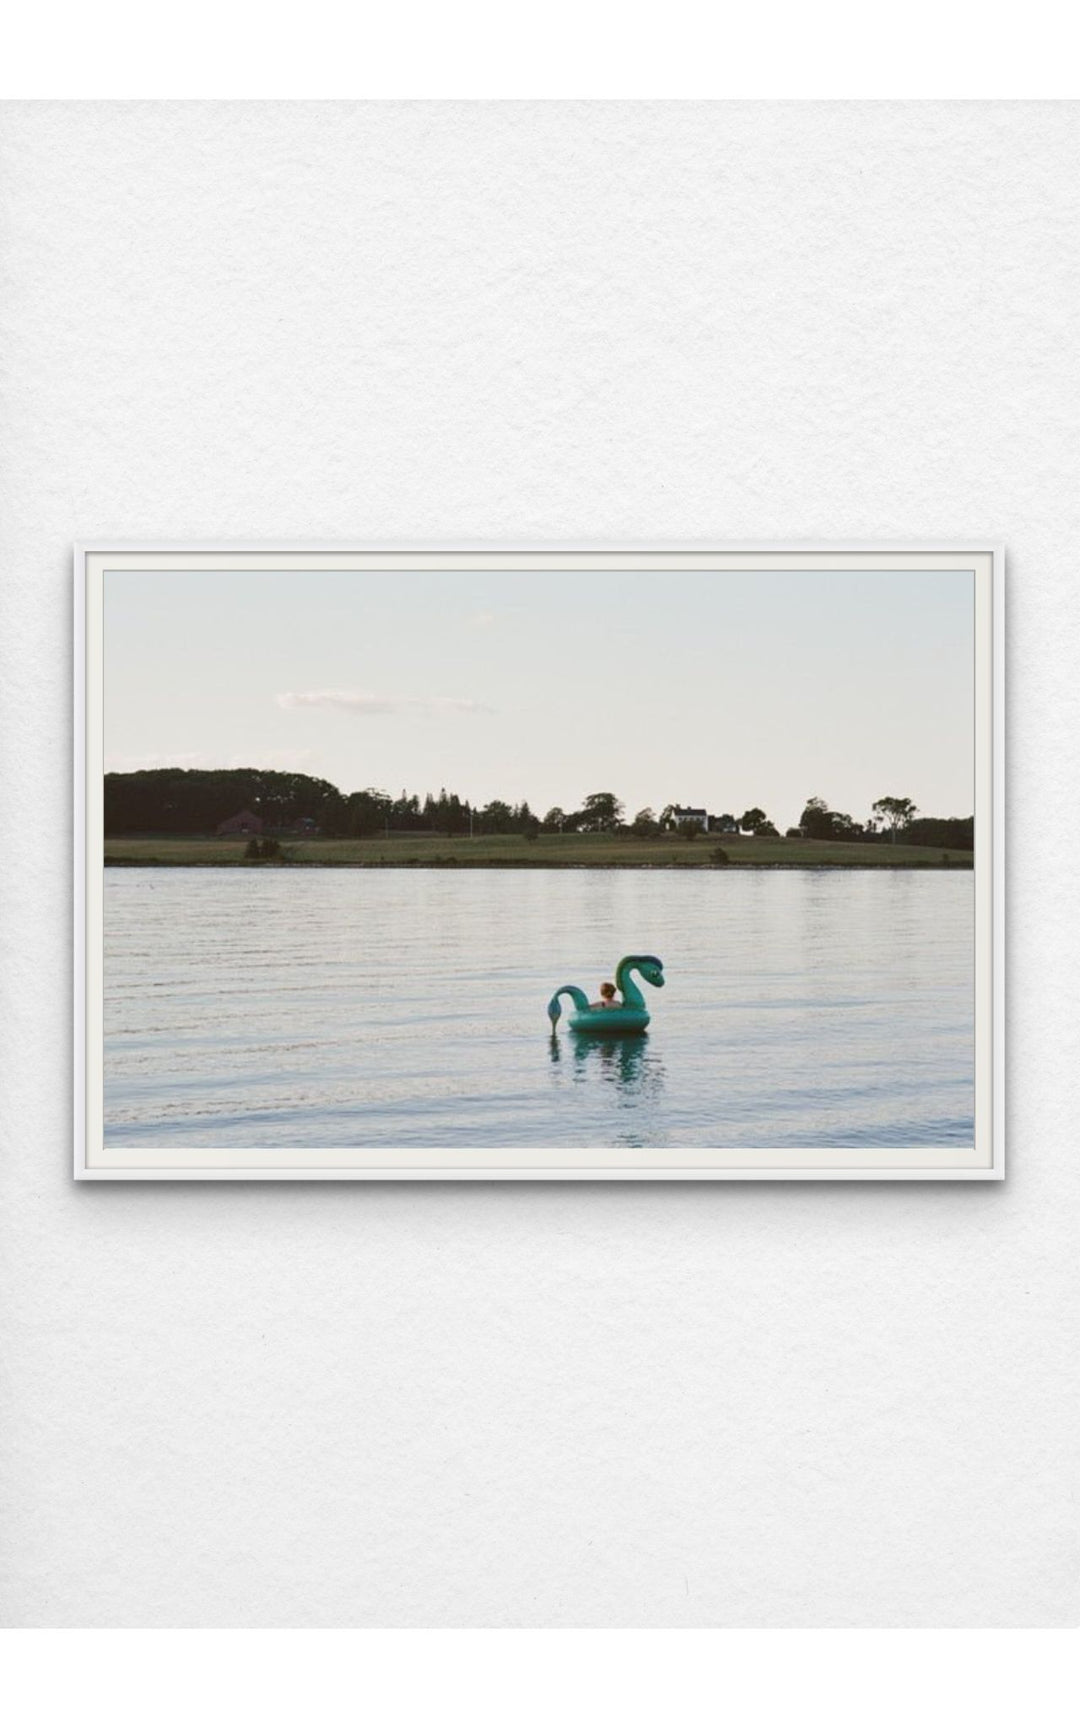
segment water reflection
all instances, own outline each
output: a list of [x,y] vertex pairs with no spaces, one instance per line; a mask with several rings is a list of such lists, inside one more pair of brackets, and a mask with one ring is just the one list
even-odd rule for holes
[[[572,1061],[571,1076],[576,1084],[590,1084],[596,1081],[614,1087],[627,1096],[658,1095],[663,1090],[664,1068],[658,1052],[651,1048],[648,1033],[622,1037],[570,1036],[567,1053]],[[564,1056],[561,1040],[553,1033],[548,1044],[552,1064],[562,1063]]]

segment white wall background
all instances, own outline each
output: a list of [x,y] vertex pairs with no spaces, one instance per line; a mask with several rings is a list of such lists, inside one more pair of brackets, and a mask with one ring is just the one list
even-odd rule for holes
[[[1077,1201],[1075,855],[1080,257],[1080,108],[1067,104],[86,105],[10,105],[2,114],[3,573],[0,704],[4,738],[2,1292],[6,1350],[4,1623],[53,1626],[624,1625],[1060,1625],[1079,1617]],[[70,1181],[70,542],[86,533],[184,538],[1000,536],[1009,546],[1010,1178],[1001,1186],[72,1186]]]

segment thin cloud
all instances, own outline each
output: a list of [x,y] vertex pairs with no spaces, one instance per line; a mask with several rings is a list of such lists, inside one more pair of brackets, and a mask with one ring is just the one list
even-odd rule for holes
[[361,718],[391,714],[414,714],[438,717],[454,714],[485,713],[493,711],[486,705],[470,699],[443,697],[382,696],[353,690],[331,690],[280,693],[276,697],[277,705],[283,709],[323,708],[347,713]]

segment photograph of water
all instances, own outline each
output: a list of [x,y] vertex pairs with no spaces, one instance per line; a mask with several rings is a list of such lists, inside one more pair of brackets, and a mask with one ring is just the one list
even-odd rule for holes
[[99,630],[101,703],[87,705],[89,946],[103,962],[89,1001],[87,1168],[106,1174],[550,1174],[987,1174],[991,1164],[988,992],[992,858],[987,817],[990,566],[982,552],[661,553],[465,554],[183,551],[143,556],[134,548],[88,570],[87,611]]

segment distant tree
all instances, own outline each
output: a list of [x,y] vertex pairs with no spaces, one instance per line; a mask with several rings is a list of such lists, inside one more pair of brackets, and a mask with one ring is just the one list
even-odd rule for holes
[[739,828],[758,834],[766,827],[772,827],[766,814],[760,807],[752,807],[743,814],[739,821]]
[[897,834],[909,827],[917,812],[917,808],[911,798],[883,797],[873,803],[872,810],[881,818],[892,841],[896,840]]
[[245,860],[260,861],[276,859],[281,857],[281,848],[280,841],[274,837],[268,837],[261,839],[253,836],[247,843],[244,854]]
[[815,796],[808,799],[799,820],[799,824],[804,835],[811,839],[825,839],[831,837],[832,831],[831,813],[824,799]]
[[631,832],[638,837],[654,837],[660,832],[660,825],[653,810],[649,807],[645,807],[636,814],[631,825]]
[[662,809],[659,819],[660,826],[663,831],[670,831],[676,827],[674,812],[675,807],[670,803]]
[[551,807],[543,819],[542,827],[549,831],[561,831],[566,821],[566,814],[561,807]]
[[808,800],[800,818],[800,824],[804,836],[811,839],[822,840],[852,841],[864,838],[865,830],[849,814],[831,810],[823,799],[815,797]]
[[417,795],[411,795],[403,788],[398,798],[387,800],[383,810],[383,826],[397,831],[410,832],[421,830],[430,825]]
[[437,812],[437,824],[450,836],[466,832],[468,828],[469,814],[468,809],[457,794],[447,795],[444,789],[440,794]]
[[585,832],[609,832],[618,828],[622,820],[624,809],[622,802],[611,792],[597,792],[587,796],[583,803],[581,826]]
[[733,833],[738,832],[739,824],[733,813],[725,813],[712,819],[712,827],[716,832]]
[[377,833],[387,827],[392,800],[386,792],[375,788],[368,788],[351,794],[346,802],[346,831],[350,836],[360,838]]
[[916,817],[905,831],[904,839],[911,844],[946,847],[957,850],[972,851],[974,846],[974,818],[942,818]]
[[514,831],[514,813],[512,807],[502,800],[491,800],[477,815],[477,826],[480,832],[487,834],[504,834]]
[[802,829],[798,827],[789,827],[785,832],[785,838],[794,839],[802,837]]

